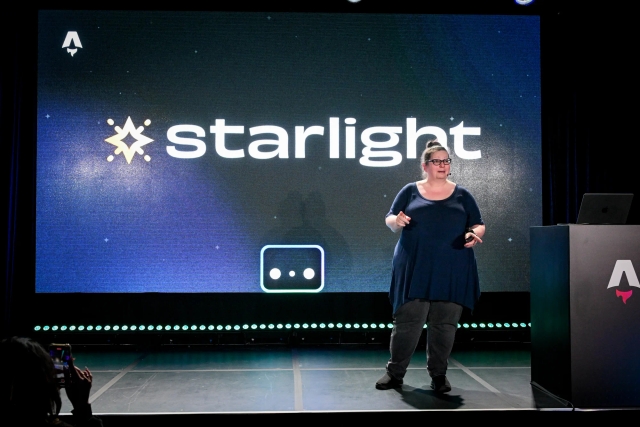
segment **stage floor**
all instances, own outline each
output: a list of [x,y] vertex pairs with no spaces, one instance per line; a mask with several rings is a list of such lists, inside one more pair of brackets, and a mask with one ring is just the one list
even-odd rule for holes
[[[382,391],[375,389],[375,381],[385,373],[384,367],[389,355],[386,345],[308,345],[295,347],[274,345],[164,346],[145,351],[124,346],[92,346],[84,348],[74,347],[77,367],[87,366],[93,373],[94,382],[90,399],[95,415],[110,419],[121,416],[199,414],[369,413],[468,412],[477,415],[487,411],[494,413],[521,412],[579,412],[582,408],[573,408],[570,403],[553,397],[531,385],[530,350],[527,343],[485,344],[481,346],[455,346],[450,359],[448,374],[453,390],[445,395],[437,395],[430,389],[424,347],[418,347],[401,388]],[[62,415],[69,415],[71,407],[63,391]]]

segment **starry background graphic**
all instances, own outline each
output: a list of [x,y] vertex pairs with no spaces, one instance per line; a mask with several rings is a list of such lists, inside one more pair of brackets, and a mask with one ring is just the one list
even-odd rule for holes
[[[398,237],[385,226],[384,219],[398,190],[406,183],[420,179],[419,159],[406,159],[406,120],[416,117],[417,127],[436,126],[446,131],[458,125],[481,128],[480,136],[465,136],[465,150],[481,150],[482,158],[467,161],[454,155],[452,135],[447,142],[453,157],[451,180],[471,190],[480,205],[488,231],[477,251],[482,291],[529,291],[529,227],[542,224],[539,16],[526,16],[191,12],[41,11],[39,15],[38,74],[38,118],[36,216],[36,291],[43,293],[76,292],[260,292],[260,250],[266,245],[297,244],[322,246],[325,253],[325,292],[388,292],[393,250]],[[372,126],[396,126],[404,129],[394,150],[402,153],[402,164],[391,167],[365,167],[358,162],[363,148],[359,133]],[[167,154],[167,129],[184,123],[204,129],[205,155],[195,159],[177,159]],[[142,148],[149,161],[136,154],[129,165],[122,154],[107,162],[115,147],[105,141],[130,117],[137,128],[150,119],[142,134],[154,140]],[[247,152],[251,141],[276,138],[271,134],[249,135],[249,128],[266,125],[281,126],[289,135],[289,158],[253,159]],[[245,150],[245,158],[231,159],[218,156],[209,127],[224,118],[228,126],[245,126],[245,135],[226,135],[226,148]],[[294,158],[294,127],[324,126],[324,135],[307,138],[305,158]],[[329,158],[329,117],[340,117],[340,159]],[[345,118],[356,118],[356,158],[345,158]],[[73,57],[61,47],[68,31],[77,31],[83,45]],[[428,137],[420,137],[416,148],[419,156]]]

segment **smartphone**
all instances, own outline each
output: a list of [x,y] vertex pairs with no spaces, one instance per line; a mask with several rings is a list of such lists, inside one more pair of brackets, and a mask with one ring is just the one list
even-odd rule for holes
[[65,388],[65,380],[67,376],[71,359],[71,345],[67,343],[61,344],[53,343],[49,345],[49,352],[53,362],[55,370],[57,383],[60,388]]

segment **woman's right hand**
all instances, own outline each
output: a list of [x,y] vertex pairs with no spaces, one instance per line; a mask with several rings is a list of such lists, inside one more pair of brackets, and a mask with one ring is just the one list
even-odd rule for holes
[[402,228],[409,224],[411,219],[410,217],[406,215],[403,211],[400,211],[398,215],[396,217],[395,222],[397,226]]

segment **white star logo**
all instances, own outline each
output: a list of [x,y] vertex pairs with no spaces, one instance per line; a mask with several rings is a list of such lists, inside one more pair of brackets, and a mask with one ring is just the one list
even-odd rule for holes
[[[130,164],[136,152],[142,156],[144,153],[142,147],[154,140],[141,134],[144,130],[144,125],[136,128],[129,115],[126,121],[124,127],[115,126],[116,135],[109,137],[105,141],[116,146],[114,153],[116,155],[123,153],[128,164]],[[137,140],[130,146],[130,147],[122,140],[129,135]],[[107,122],[109,125],[113,125],[114,121],[108,118]],[[110,155],[106,160],[110,161],[114,160],[114,156]],[[144,123],[147,127],[152,122],[148,119]],[[145,161],[150,161],[150,156],[146,155],[144,157]]]

